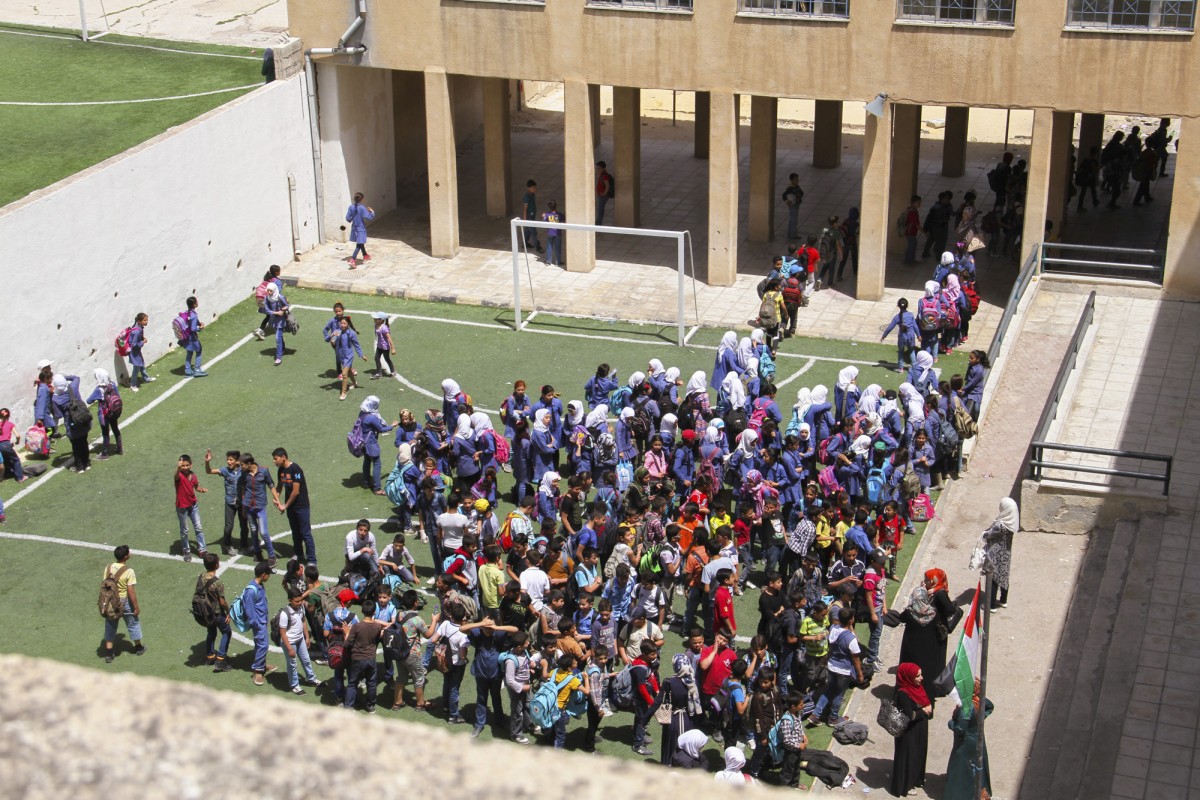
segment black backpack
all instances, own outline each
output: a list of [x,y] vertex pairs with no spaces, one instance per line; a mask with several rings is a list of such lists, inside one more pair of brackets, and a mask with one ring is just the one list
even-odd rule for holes
[[86,430],[90,428],[93,420],[92,414],[86,405],[76,392],[72,392],[67,408],[67,417],[72,427]]
[[295,614],[301,614],[304,612],[295,610],[289,605],[285,605],[282,609],[273,616],[269,622],[269,634],[271,642],[276,646],[282,647],[282,638],[278,621],[279,613],[286,613],[289,627]]
[[648,396],[642,396],[633,404],[634,414],[627,422],[631,431],[637,438],[645,438],[649,436],[651,428],[651,421],[646,406],[649,402]]
[[199,625],[206,628],[213,626],[221,616],[220,604],[214,601],[210,593],[211,586],[219,579],[215,576],[201,583],[203,576],[198,580],[196,590],[193,597],[191,608],[193,616]]
[[403,626],[418,614],[414,611],[410,611],[401,616],[383,632],[381,639],[385,658],[394,661],[403,661],[407,659],[411,652],[414,642],[408,636]]

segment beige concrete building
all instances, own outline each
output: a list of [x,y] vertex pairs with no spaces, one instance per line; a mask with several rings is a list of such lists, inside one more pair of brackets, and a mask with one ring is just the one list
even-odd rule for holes
[[[482,132],[486,165],[478,182],[490,216],[514,214],[510,115],[523,80],[563,83],[564,210],[574,222],[595,219],[595,151],[600,135],[599,86],[613,86],[612,128],[617,197],[606,223],[637,227],[642,209],[640,94],[645,88],[695,92],[695,154],[708,174],[706,280],[714,285],[732,284],[738,266],[739,96],[750,95],[749,240],[762,242],[775,236],[777,107],[779,98],[816,99],[813,167],[836,167],[842,156],[842,104],[887,95],[880,117],[869,116],[863,138],[860,261],[855,295],[866,300],[882,296],[887,252],[899,246],[893,223],[915,189],[921,105],[948,106],[942,174],[962,174],[971,107],[1034,110],[1023,248],[1040,242],[1046,221],[1064,221],[1076,114],[1082,114],[1078,146],[1083,153],[1100,142],[1104,114],[1138,114],[1182,119],[1175,137],[1189,140],[1200,133],[1200,65],[1194,35],[1196,0],[622,0],[406,0],[402,3],[288,0],[291,29],[316,56],[321,138],[325,230],[336,230],[352,191],[365,191],[379,213],[397,206],[397,187],[421,179],[427,184],[431,255],[451,258],[460,246],[458,148]],[[1200,149],[1190,147],[1170,154],[1175,184],[1162,281],[1169,297],[1200,298]],[[588,272],[595,262],[595,234],[576,232],[567,239],[567,269]]]

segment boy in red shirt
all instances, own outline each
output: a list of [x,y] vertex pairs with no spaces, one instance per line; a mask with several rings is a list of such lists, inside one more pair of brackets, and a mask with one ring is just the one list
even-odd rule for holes
[[204,493],[208,490],[198,486],[198,478],[192,470],[192,460],[189,454],[180,455],[174,477],[176,497],[176,508],[180,531],[180,537],[184,561],[189,563],[192,559],[188,536],[188,521],[190,518],[194,531],[199,555],[202,559],[206,554],[206,544],[198,509],[197,492]]
[[714,732],[713,739],[722,742],[720,719],[713,719],[717,712],[712,706],[712,698],[719,693],[725,680],[732,676],[732,664],[737,659],[736,652],[728,646],[729,640],[719,631],[715,633],[714,644],[701,650],[699,662],[700,688],[701,699],[704,712],[709,718],[709,722]]
[[714,593],[713,602],[713,626],[715,631],[730,640],[735,640],[737,628],[733,602],[734,571],[730,570],[721,570],[717,575],[718,586]]
[[902,549],[904,534],[913,532],[908,520],[901,515],[899,504],[894,501],[888,501],[884,505],[882,514],[877,515],[874,523],[878,533],[878,544],[888,555],[888,578],[896,579],[895,572],[898,552]]

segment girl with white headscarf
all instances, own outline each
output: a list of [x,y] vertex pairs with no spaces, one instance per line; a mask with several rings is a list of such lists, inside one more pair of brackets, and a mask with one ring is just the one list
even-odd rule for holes
[[689,416],[693,427],[700,436],[708,421],[713,420],[713,411],[708,393],[708,384],[704,371],[698,370],[693,373],[684,390],[684,398],[687,404],[687,408],[681,408],[681,415],[686,429]]
[[671,367],[666,369],[665,374],[665,390],[661,400],[669,403],[672,409],[677,408],[681,399],[679,396],[679,388],[682,384],[680,378],[680,369],[677,367]]
[[866,479],[870,466],[871,437],[867,435],[860,435],[853,440],[846,449],[835,461],[835,473],[840,483],[852,499],[865,498],[866,494]]
[[263,310],[270,321],[270,327],[275,329],[276,350],[274,363],[277,367],[281,363],[283,352],[283,336],[286,326],[286,318],[289,305],[281,293],[278,284],[272,282],[267,285],[267,293],[263,303]]
[[942,320],[944,316],[940,294],[940,285],[937,281],[929,280],[924,285],[924,296],[918,301],[916,317],[920,334],[920,349],[928,352],[934,356],[935,362],[938,353],[941,325],[927,330],[925,325],[921,323],[922,318],[927,316]]
[[758,451],[758,444],[759,438],[757,432],[748,428],[737,435],[736,445],[729,457],[728,463],[731,468],[736,468],[738,472],[738,484],[733,488],[739,489],[747,473],[754,471],[761,471],[762,461]]
[[458,383],[452,379],[448,378],[442,381],[443,399],[442,412],[448,432],[456,429],[459,414],[458,406],[466,403],[466,397]]
[[743,370],[738,361],[737,353],[738,341],[736,332],[727,330],[718,346],[711,378],[711,386],[720,387],[729,372],[735,372],[740,375]]
[[731,411],[736,411],[745,407],[747,400],[746,390],[740,376],[735,373],[728,373],[721,387],[726,415]]
[[539,482],[546,473],[554,470],[555,455],[558,449],[558,443],[551,428],[551,421],[553,414],[550,408],[542,407],[535,411],[533,424],[530,434],[530,453],[533,458],[533,468],[532,479],[535,483]]
[[560,499],[560,490],[557,484],[560,480],[560,474],[554,471],[547,471],[540,477],[537,500],[539,519],[557,519]]
[[490,417],[485,413],[478,411],[471,413],[469,418],[478,456],[478,463],[481,474],[485,473],[488,467],[493,464],[496,453],[496,434]]
[[637,457],[637,448],[635,440],[630,424],[635,412],[631,407],[625,407],[621,411],[615,427],[615,437],[619,460],[632,462]]
[[102,444],[98,460],[104,460],[109,457],[110,433],[115,437],[115,454],[123,455],[122,439],[118,424],[123,403],[120,397],[117,384],[104,368],[96,368],[94,372],[95,386],[85,401],[89,405],[96,402],[98,411],[98,419],[102,433]]
[[667,387],[666,382],[666,370],[660,358],[649,359],[646,376],[646,380],[650,385],[653,393],[655,397],[660,397],[665,391]]
[[813,388],[810,396],[811,404],[802,421],[809,423],[815,435],[815,440],[819,443],[830,437],[836,426],[836,422],[832,413],[832,406],[828,401],[828,388],[822,384]]
[[475,436],[472,431],[472,423],[469,415],[464,413],[458,416],[454,433],[451,443],[451,457],[453,461],[456,475],[456,488],[465,494],[469,493],[480,473],[480,457]]
[[583,471],[592,471],[589,459],[590,451],[584,447],[589,436],[585,424],[584,406],[581,400],[571,400],[567,405],[562,433],[563,446],[568,458],[568,463],[575,474]]
[[797,417],[802,421],[806,416],[808,411],[812,404],[812,391],[807,387],[802,387],[797,392],[797,399],[793,409]]
[[928,397],[929,393],[937,388],[937,375],[934,369],[934,357],[928,352],[923,350],[916,353],[914,366],[908,371],[907,382],[913,386],[920,395]]
[[748,370],[748,366],[750,359],[755,357],[755,352],[753,344],[749,337],[742,337],[738,343],[737,350],[738,362],[740,367],[743,372]]
[[608,417],[608,408],[607,404],[601,403],[585,417],[584,427],[595,437],[607,431]]
[[748,360],[746,371],[743,378],[745,385],[745,392],[748,403],[752,403],[761,394],[762,381],[759,374],[759,359],[756,357],[752,357]]
[[627,381],[627,385],[636,392],[646,381],[646,374],[640,371],[634,371],[629,377]]
[[1000,500],[998,515],[988,530],[984,532],[981,544],[985,549],[985,567],[993,572],[993,587],[990,601],[992,610],[1007,606],[1013,536],[1020,530],[1019,510],[1015,501],[1008,496]]
[[669,766],[690,769],[704,768],[704,763],[701,759],[701,751],[708,741],[707,735],[700,729],[694,728],[681,734],[676,741],[676,751],[670,755],[671,760]]
[[675,414],[668,413],[663,415],[660,421],[659,431],[659,435],[665,447],[668,451],[672,451],[676,442],[678,431],[678,420]]
[[717,782],[741,785],[753,784],[757,781],[751,776],[742,772],[746,764],[745,756],[738,747],[730,746],[725,749],[724,754],[725,765],[723,770],[716,773],[714,777]]
[[64,424],[66,434],[71,444],[73,453],[73,461],[70,469],[74,472],[82,472],[90,469],[90,456],[88,438],[90,427],[90,420],[85,426],[72,422],[68,410],[72,397],[80,397],[80,377],[72,375],[54,374],[51,380],[52,394],[50,400],[50,411],[55,422],[61,420]]
[[389,431],[397,424],[398,420],[389,426],[379,413],[380,401],[376,395],[369,395],[360,405],[359,421],[364,443],[362,473],[364,479],[376,494],[381,495],[385,494],[380,483],[381,472],[379,435]]
[[839,420],[854,416],[857,410],[858,400],[860,392],[856,382],[859,371],[858,367],[850,365],[840,369],[834,391],[834,407],[835,419]]

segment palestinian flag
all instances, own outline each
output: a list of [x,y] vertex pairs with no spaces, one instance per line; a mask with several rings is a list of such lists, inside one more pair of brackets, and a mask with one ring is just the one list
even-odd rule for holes
[[982,586],[978,582],[969,613],[965,619],[962,635],[952,665],[954,688],[949,693],[951,700],[970,712],[974,692],[974,682],[980,676],[982,635],[982,615],[981,602],[983,595]]

